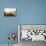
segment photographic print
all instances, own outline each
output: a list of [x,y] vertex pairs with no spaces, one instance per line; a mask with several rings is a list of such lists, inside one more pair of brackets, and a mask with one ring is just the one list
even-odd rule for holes
[[16,8],[4,8],[4,16],[16,16]]
[[[46,41],[46,25],[28,25],[24,24],[26,25],[19,25],[20,31],[19,29],[20,33],[20,42],[21,40],[25,40],[38,41]],[[19,33],[19,32],[18,31],[18,33]]]

